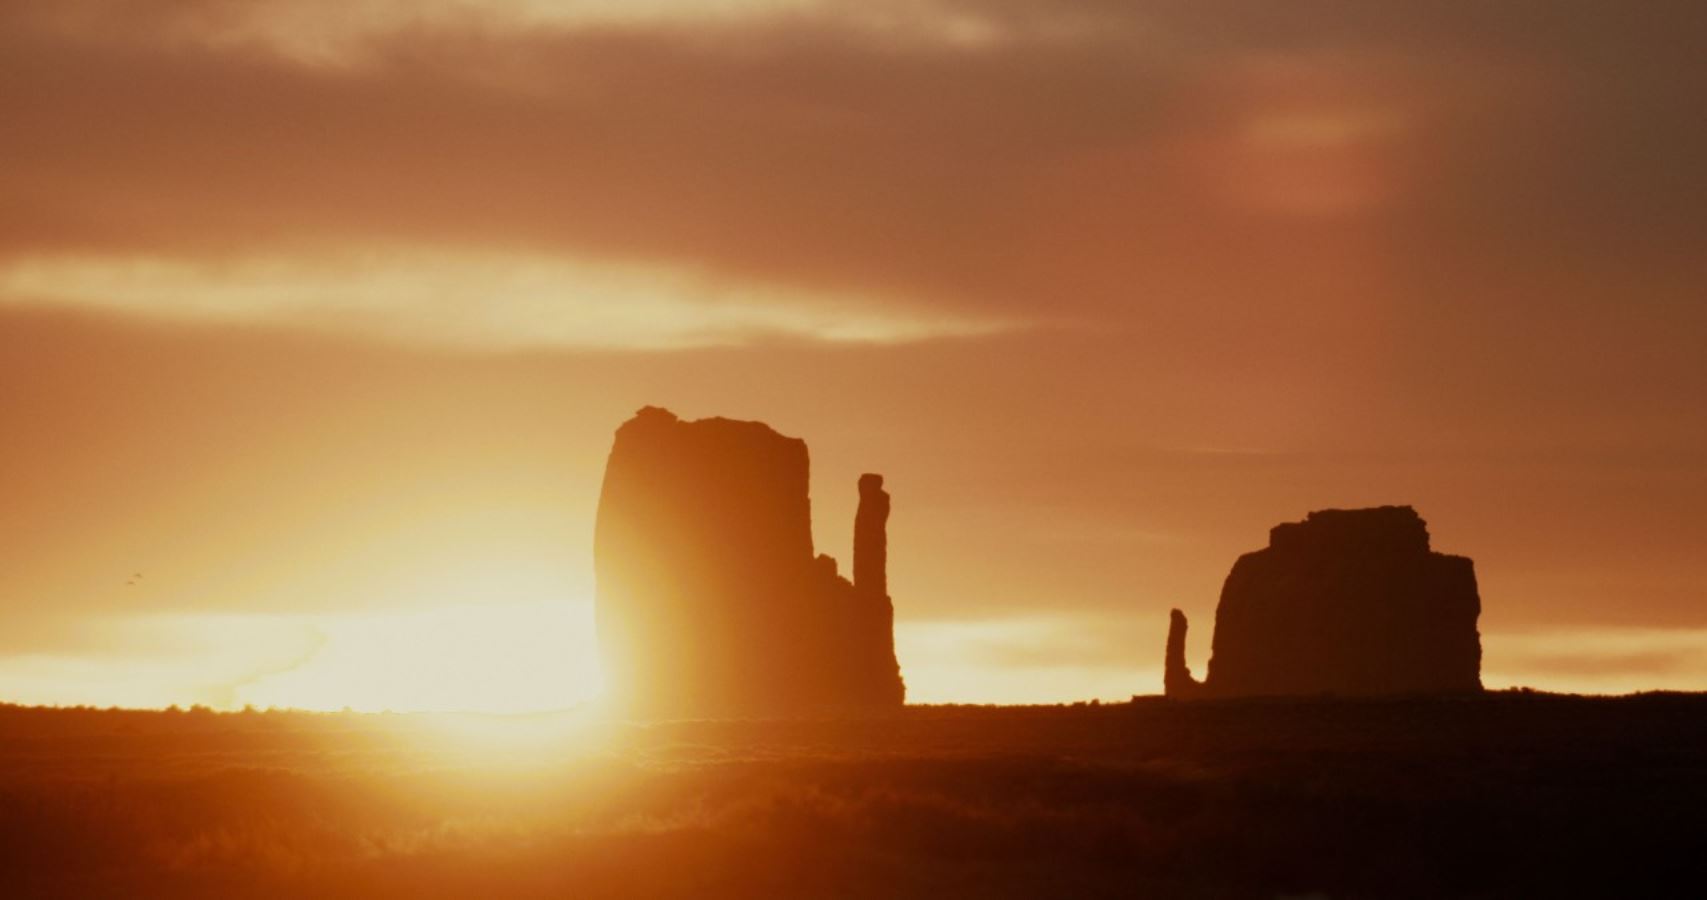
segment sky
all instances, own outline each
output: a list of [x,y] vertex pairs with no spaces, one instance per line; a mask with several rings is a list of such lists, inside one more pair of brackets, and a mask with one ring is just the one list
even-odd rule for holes
[[562,707],[597,694],[590,528],[613,429],[641,406],[765,421],[810,443],[817,544],[848,564],[858,474],[881,471],[895,500],[889,543],[898,653],[914,701],[1049,702],[1158,692],[1168,608],[1190,615],[1192,666],[1202,673],[1219,585],[1237,555],[1265,546],[1268,528],[1316,509],[1409,502],[1428,520],[1436,548],[1477,560],[1486,684],[1591,692],[1707,688],[1707,302],[1707,81],[1698,62],[1707,16],[1698,2],[1251,0],[1116,2],[507,2],[15,0],[0,7],[0,692],[10,702],[518,711]]

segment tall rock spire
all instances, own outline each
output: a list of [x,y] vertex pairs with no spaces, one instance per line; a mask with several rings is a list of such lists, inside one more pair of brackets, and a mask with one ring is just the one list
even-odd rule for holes
[[861,476],[858,484],[860,499],[854,527],[853,573],[854,585],[858,592],[869,597],[887,597],[886,554],[886,525],[890,510],[890,496],[883,488],[883,475],[867,473]]
[[1192,676],[1186,660],[1186,642],[1188,623],[1184,614],[1178,608],[1170,611],[1170,625],[1167,638],[1164,673],[1164,694],[1171,698],[1184,698],[1192,696],[1200,685]]

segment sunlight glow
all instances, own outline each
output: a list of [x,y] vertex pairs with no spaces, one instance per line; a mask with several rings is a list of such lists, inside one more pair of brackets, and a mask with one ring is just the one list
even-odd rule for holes
[[[203,704],[219,709],[266,707],[422,713],[423,734],[455,751],[524,763],[567,746],[587,745],[600,682],[590,602],[548,599],[332,614],[249,615],[163,614],[91,621],[87,626],[88,653],[29,654],[0,657],[0,697],[25,704],[151,707]],[[912,703],[1057,703],[1096,699],[1113,703],[1161,690],[1160,644],[1135,635],[1129,655],[1119,658],[1086,637],[1110,631],[1111,623],[1071,618],[1024,617],[984,621],[896,622],[897,648]],[[1620,628],[1485,633],[1484,683],[1490,690],[1526,686],[1549,691],[1614,694],[1656,689],[1707,690],[1707,631]],[[1208,649],[1199,647],[1194,669],[1201,675]]]
[[1074,617],[1020,617],[1008,619],[896,623],[897,654],[906,680],[908,703],[991,703],[1012,704],[1077,702],[1085,700],[1124,701],[1137,694],[1161,692],[1160,653],[1145,653],[1136,647],[1124,658],[1116,659],[1086,643],[1086,638],[1104,634],[1106,623]]
[[328,710],[529,714],[569,709],[597,698],[600,681],[589,603],[546,600],[320,614],[246,615],[168,614],[106,620],[89,633],[89,652],[0,656],[0,694],[8,701],[34,704],[151,707],[198,704],[229,710],[246,706]]
[[257,677],[288,670],[312,658],[323,641],[311,622],[292,616],[225,614],[153,614],[86,619],[80,624],[78,649],[0,656],[0,694],[7,702],[63,706],[81,705],[154,708],[200,704],[222,709],[238,708],[235,686]]
[[236,692],[239,703],[327,710],[347,707],[367,711],[530,713],[568,708],[596,698],[600,680],[588,605],[545,601],[472,605],[327,617],[318,624],[326,639],[320,651],[297,667],[241,685]]
[[1623,628],[1577,629],[1554,628],[1520,632],[1484,632],[1483,686],[1492,689],[1526,686],[1548,691],[1590,694],[1620,694],[1650,690],[1707,691],[1707,629],[1675,628]]
[[451,763],[472,761],[487,770],[556,768],[606,752],[613,746],[616,730],[610,721],[601,719],[589,709],[526,714],[438,713],[407,716],[398,724]]

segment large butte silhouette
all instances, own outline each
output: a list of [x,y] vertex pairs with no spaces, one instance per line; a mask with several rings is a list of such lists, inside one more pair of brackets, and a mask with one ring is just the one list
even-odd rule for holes
[[618,429],[605,473],[595,529],[596,619],[608,699],[621,711],[644,717],[747,717],[855,712],[899,707],[905,698],[892,636],[893,607],[886,588],[886,525],[890,503],[879,474],[860,477],[852,582],[838,574],[834,558],[814,553],[810,511],[808,450],[803,440],[784,436],[762,423],[716,418],[685,422],[663,408],[645,407]]
[[1471,559],[1432,552],[1425,521],[1408,505],[1367,509],[1313,511],[1303,522],[1283,523],[1271,529],[1269,547],[1240,556],[1225,582],[1216,615],[1211,657],[1205,681],[1194,681],[1185,660],[1186,617],[1178,610],[1171,611],[1164,677],[1166,695],[1177,698],[1283,695],[1359,695],[1479,692],[1480,688],[1479,594]]

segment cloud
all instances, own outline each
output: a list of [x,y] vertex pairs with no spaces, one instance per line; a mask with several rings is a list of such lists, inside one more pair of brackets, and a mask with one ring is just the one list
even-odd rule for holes
[[36,257],[0,263],[0,303],[82,308],[191,322],[294,325],[455,347],[487,349],[553,348],[665,350],[783,340],[881,344],[986,334],[1012,327],[1012,323],[872,302],[869,298],[816,295],[763,285],[737,284],[689,270],[651,266],[583,263],[546,257],[461,254],[450,252],[380,252],[331,259],[284,256],[196,262],[168,258]]
[[[1047,5],[1021,2],[730,4],[709,20],[678,4],[641,5],[646,15],[605,16],[589,6],[360,3],[350,6],[199,2],[162,14],[154,4],[86,2],[12,7],[0,45],[9,65],[0,107],[10,126],[0,170],[0,255],[159,259],[192,266],[215,257],[262,258],[376,244],[672,267],[802,293],[894,297],[912,305],[1143,323],[1152,334],[1241,315],[1280,318],[1307,301],[1340,311],[1401,301],[1448,259],[1465,275],[1563,265],[1597,280],[1683,266],[1707,227],[1697,158],[1707,142],[1680,22],[1693,7],[1661,4],[1639,15],[1586,14],[1581,3],[1526,4],[1497,16],[1476,5],[1311,3],[1280,16],[1261,3]],[[1468,278],[1446,289],[1476,297],[1485,290]],[[1588,243],[1604,252],[1560,255]]]

